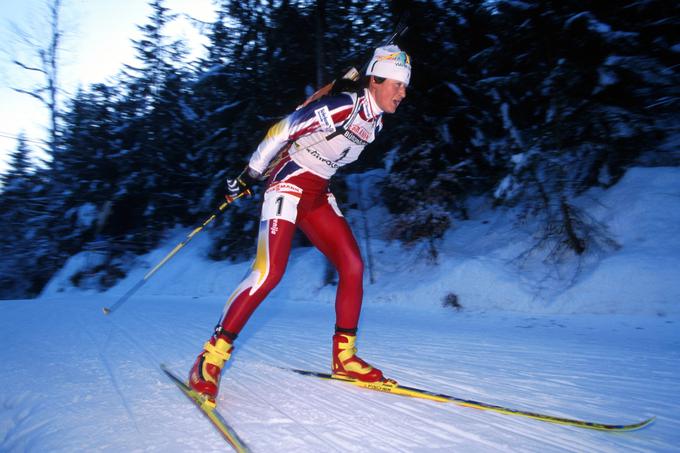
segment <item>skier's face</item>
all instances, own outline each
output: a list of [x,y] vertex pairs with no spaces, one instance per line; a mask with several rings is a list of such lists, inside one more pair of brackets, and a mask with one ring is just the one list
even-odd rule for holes
[[383,83],[378,84],[372,78],[370,85],[370,89],[377,104],[386,113],[394,113],[403,99],[406,97],[406,86],[404,83],[391,79],[385,79]]

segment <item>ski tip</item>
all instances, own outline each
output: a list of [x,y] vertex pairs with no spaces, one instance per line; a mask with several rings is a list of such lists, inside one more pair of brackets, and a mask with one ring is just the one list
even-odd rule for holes
[[624,427],[623,431],[627,431],[638,430],[646,427],[654,423],[656,419],[656,415],[651,417],[639,423],[635,424],[629,425],[626,427]]
[[644,422],[644,426],[647,426],[655,422],[656,420],[656,416],[653,416]]
[[631,424],[623,425],[610,425],[588,424],[584,425],[583,427],[602,430],[612,432],[626,432],[638,430],[642,429],[652,424],[656,419],[655,415],[654,416],[640,422]]

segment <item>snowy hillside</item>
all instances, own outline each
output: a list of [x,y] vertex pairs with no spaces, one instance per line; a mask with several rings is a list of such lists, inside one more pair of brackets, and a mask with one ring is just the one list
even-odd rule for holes
[[[569,267],[543,268],[540,258],[516,259],[532,245],[529,225],[517,225],[513,211],[492,211],[481,201],[470,209],[471,220],[457,223],[444,237],[437,265],[427,262],[425,248],[406,249],[382,238],[387,212],[375,207],[363,212],[347,212],[365,254],[372,253],[375,284],[366,280],[365,303],[358,346],[362,356],[402,383],[499,405],[609,423],[632,423],[654,415],[658,420],[645,430],[616,434],[583,430],[445,404],[395,397],[296,375],[280,367],[329,370],[334,287],[322,285],[324,260],[314,249],[296,249],[283,282],[257,312],[241,336],[223,378],[218,407],[254,451],[338,452],[343,451],[394,451],[672,452],[680,445],[680,277],[680,168],[635,168],[610,190],[592,190],[577,202],[606,227],[619,247],[583,261],[580,273],[568,272]],[[137,267],[121,283],[104,294],[73,289],[68,277],[96,256],[76,255],[51,282],[39,300],[0,302],[0,361],[0,451],[197,451],[224,451],[226,443],[160,372],[160,362],[183,374],[187,372],[219,316],[227,296],[247,270],[248,263],[213,263],[204,258],[209,234],[200,235],[154,276],[132,299],[111,316],[102,315],[101,308],[114,302],[189,233],[178,230],[159,250],[140,258]],[[453,292],[463,310],[442,307],[442,299]],[[372,237],[363,237],[365,218]],[[566,281],[554,278],[556,272],[565,272]],[[376,206],[371,200],[362,200],[362,206]]]
[[[680,234],[680,168],[634,168],[628,172],[619,184],[606,191],[600,189],[592,190],[578,200],[594,219],[604,224],[620,248],[596,258],[585,258],[581,272],[575,275],[576,260],[571,260],[560,281],[554,278],[555,272],[564,270],[544,265],[541,259],[522,260],[518,257],[536,242],[531,236],[535,225],[519,225],[513,210],[491,210],[482,200],[470,209],[471,220],[457,223],[444,237],[437,266],[429,263],[426,245],[406,248],[395,242],[385,241],[388,214],[374,199],[361,200],[361,206],[372,206],[365,214],[355,211],[346,212],[365,258],[370,248],[375,284],[369,284],[369,269],[366,273],[365,300],[367,304],[386,303],[391,305],[439,307],[447,294],[454,293],[466,311],[504,310],[532,313],[606,313],[667,315],[680,313]],[[155,296],[213,296],[226,298],[248,269],[249,263],[212,262],[205,258],[210,233],[200,234],[142,288],[137,294]],[[314,248],[295,250],[281,285],[275,291],[275,297],[288,300],[333,303],[336,288],[323,285],[324,257]],[[105,294],[110,297],[119,297],[187,236],[189,231],[183,229],[167,239],[164,247],[140,259],[137,268],[120,284]],[[74,292],[69,279],[84,263],[97,257],[83,253],[73,258],[45,289],[42,297],[52,297]],[[364,234],[366,220],[371,237],[367,242]],[[367,183],[377,178],[364,177]],[[377,192],[363,189],[364,194]]]

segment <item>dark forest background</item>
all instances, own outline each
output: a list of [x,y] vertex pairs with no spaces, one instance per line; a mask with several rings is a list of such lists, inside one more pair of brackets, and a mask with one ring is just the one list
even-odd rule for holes
[[[170,228],[196,226],[221,203],[226,179],[239,173],[269,126],[300,104],[315,89],[340,75],[348,66],[362,66],[377,45],[390,34],[398,17],[408,9],[410,29],[397,43],[412,56],[413,74],[408,96],[396,114],[385,118],[385,131],[358,162],[344,169],[332,182],[342,203],[347,175],[386,166],[387,170],[378,186],[389,211],[391,238],[409,244],[426,240],[435,256],[437,241],[457,220],[466,218],[466,200],[471,196],[486,196],[498,206],[519,205],[523,216],[539,217],[543,239],[553,242],[555,251],[580,255],[608,240],[571,201],[591,186],[613,186],[631,165],[679,165],[678,151],[667,144],[678,143],[680,4],[676,1],[371,1],[367,0],[279,1],[215,1],[219,13],[215,24],[196,23],[210,40],[205,58],[189,62],[183,43],[172,40],[163,33],[174,17],[161,0],[152,0],[153,12],[140,27],[144,37],[134,42],[138,63],[123,68],[114,82],[83,87],[57,111],[44,165],[31,165],[29,141],[20,138],[7,172],[0,177],[0,298],[34,297],[70,256],[85,250],[97,252],[102,259],[71,278],[76,286],[86,277],[104,289],[124,276],[134,256],[155,248]],[[208,230],[213,242],[211,259],[249,259],[257,227],[258,196],[233,204]]]

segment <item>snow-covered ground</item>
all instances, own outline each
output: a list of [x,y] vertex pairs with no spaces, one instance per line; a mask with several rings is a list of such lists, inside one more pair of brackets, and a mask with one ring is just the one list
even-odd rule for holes
[[[295,249],[283,282],[262,305],[239,338],[236,351],[224,375],[219,404],[224,415],[254,451],[543,451],[679,451],[680,427],[680,168],[635,168],[610,190],[592,190],[577,202],[606,227],[618,246],[583,261],[578,275],[566,265],[544,267],[539,258],[517,259],[532,244],[529,225],[517,225],[512,211],[492,211],[481,201],[471,208],[471,220],[457,223],[443,239],[437,265],[427,261],[425,246],[408,249],[382,239],[387,216],[370,198],[361,201],[367,212],[347,212],[365,254],[372,253],[374,284],[367,283],[358,347],[362,356],[402,383],[494,404],[608,423],[632,423],[654,415],[657,422],[641,431],[613,434],[567,427],[445,404],[402,398],[295,375],[281,367],[329,370],[334,287],[322,285],[324,260],[315,249]],[[158,369],[161,362],[185,375],[218,318],[225,299],[248,269],[248,263],[210,262],[204,258],[209,232],[198,236],[115,313],[105,317],[100,309],[115,302],[189,232],[180,230],[159,249],[139,259],[136,268],[120,284],[103,294],[71,288],[68,277],[95,257],[85,254],[74,257],[48,286],[39,300],[0,301],[0,451],[224,451],[226,443]],[[463,310],[442,307],[442,298],[456,293]],[[363,237],[365,220],[372,237]]]

